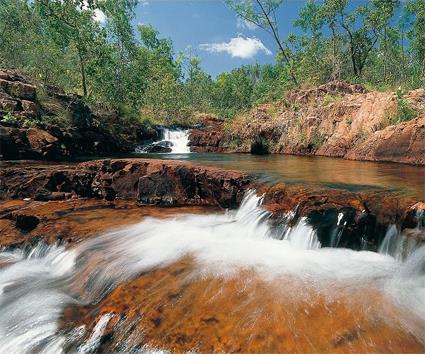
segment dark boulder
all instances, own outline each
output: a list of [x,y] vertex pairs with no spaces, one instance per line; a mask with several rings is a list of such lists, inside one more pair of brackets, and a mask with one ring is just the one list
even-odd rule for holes
[[167,141],[159,141],[161,142],[156,142],[149,145],[144,148],[143,149],[144,152],[149,153],[168,153],[172,151],[172,147],[173,145],[171,142]]
[[16,223],[15,226],[24,233],[29,232],[36,228],[40,222],[40,220],[36,217],[32,215],[17,215],[16,219]]

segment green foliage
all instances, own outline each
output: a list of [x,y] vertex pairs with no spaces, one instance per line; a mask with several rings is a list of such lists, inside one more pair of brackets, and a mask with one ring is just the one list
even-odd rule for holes
[[[0,27],[2,31],[0,38],[0,66],[20,69],[37,78],[41,83],[62,87],[67,92],[81,93],[87,102],[118,111],[122,115],[129,117],[129,123],[136,121],[165,124],[191,124],[198,112],[213,113],[226,118],[232,118],[256,105],[273,101],[281,102],[285,92],[291,89],[320,84],[336,78],[362,84],[372,89],[393,90],[400,85],[404,90],[421,87],[425,84],[425,3],[421,0],[375,0],[359,3],[342,0],[307,1],[294,25],[301,31],[284,38],[280,36],[276,12],[285,3],[281,0],[225,0],[238,16],[270,34],[275,43],[277,51],[275,63],[262,66],[256,64],[243,66],[221,74],[214,79],[202,70],[200,59],[191,53],[174,53],[172,40],[163,37],[150,25],[139,25],[136,32],[132,24],[137,0],[0,0]],[[54,112],[41,119],[63,125],[72,124],[72,119],[53,102],[45,102]],[[411,119],[415,114],[402,97],[398,97],[398,111],[390,120],[397,122]],[[339,97],[328,96],[321,104],[326,106]],[[43,100],[43,93],[39,92],[39,100]]]
[[14,115],[10,112],[8,112],[2,117],[1,121],[4,123],[11,125],[16,125],[18,121]]
[[387,120],[392,124],[398,124],[402,122],[408,121],[415,118],[418,114],[418,112],[412,108],[410,106],[407,100],[403,97],[403,93],[402,90],[398,89],[395,94],[396,95],[397,105],[397,110],[393,113],[387,116]]

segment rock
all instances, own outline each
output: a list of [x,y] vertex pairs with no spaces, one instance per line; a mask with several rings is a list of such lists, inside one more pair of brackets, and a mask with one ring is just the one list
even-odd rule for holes
[[[201,128],[193,129],[189,137],[191,150],[197,152],[240,152],[263,151],[258,141],[263,141],[270,153],[277,153],[303,155],[316,155],[361,160],[401,162],[421,165],[425,165],[423,115],[411,121],[391,126],[388,117],[398,109],[396,94],[389,92],[369,92],[360,86],[337,81],[306,90],[298,90],[288,93],[286,102],[282,103],[264,104],[254,108],[249,113],[233,118],[224,128],[224,123],[217,120],[206,121]],[[404,96],[411,106],[419,111],[425,108],[425,90],[419,89],[408,93]]]
[[351,84],[347,82],[339,80],[336,80],[329,82],[313,88],[304,90],[294,90],[288,94],[288,100],[295,102],[306,102],[313,99],[317,99],[322,98],[327,95],[348,94],[363,93],[367,93],[367,90],[363,86],[355,84]]
[[159,141],[161,142],[156,142],[149,145],[143,148],[143,151],[147,153],[168,153],[172,151],[172,143],[168,141]]
[[220,120],[213,117],[208,116],[204,118],[202,123],[190,131],[189,137],[189,141],[188,145],[191,147],[191,151],[200,153],[205,152],[223,152],[224,134],[224,130],[223,121]]
[[47,147],[51,146],[58,141],[58,139],[47,132],[39,129],[33,128],[31,128],[26,131],[27,138],[31,148],[41,153]]
[[55,200],[65,198],[64,193],[85,197],[103,198],[107,200],[125,199],[142,201],[143,203],[164,206],[175,206],[192,205],[229,207],[238,205],[241,200],[245,190],[249,186],[250,180],[244,173],[197,166],[179,161],[166,161],[143,159],[121,159],[117,160],[100,160],[87,162],[76,165],[56,165],[20,167],[6,167],[0,171],[0,179],[4,185],[0,188],[4,191],[1,198],[34,198],[38,200]]
[[37,104],[31,101],[23,100],[21,102],[23,110],[30,116],[35,117],[38,115],[38,109]]
[[344,156],[349,159],[377,161],[387,161],[416,164],[425,165],[425,115],[410,121],[396,125],[390,126],[380,131],[376,132],[363,142],[352,149]]
[[40,222],[40,220],[36,217],[32,215],[24,215],[20,214],[22,215],[17,215],[16,220],[16,222],[15,226],[20,230],[25,233],[29,232],[36,228]]
[[[101,156],[133,151],[135,147],[145,140],[150,140],[158,136],[157,131],[135,120],[131,125],[123,123],[123,118],[115,112],[94,109],[87,104],[81,96],[67,93],[60,89],[52,86],[43,86],[43,91],[47,97],[37,98],[37,89],[39,85],[36,81],[14,70],[0,69],[0,143],[2,148],[1,153],[3,159],[25,159],[62,160],[80,156],[96,155]],[[3,128],[16,128],[20,130],[12,130]],[[9,119],[2,119],[7,115]]]
[[374,250],[384,237],[388,225],[395,224],[400,225],[402,229],[414,229],[424,220],[418,213],[422,212],[423,202],[418,203],[414,198],[390,192],[370,192],[356,193],[342,190],[321,188],[316,186],[277,184],[272,186],[260,184],[244,173],[199,166],[187,162],[144,159],[113,159],[92,161],[70,165],[17,165],[10,164],[0,170],[0,199],[16,199],[31,198],[40,201],[52,201],[74,198],[87,198],[102,199],[115,203],[121,200],[138,201],[145,205],[152,205],[164,207],[187,206],[217,206],[221,208],[237,207],[248,188],[256,188],[259,194],[264,194],[264,207],[272,213],[278,221],[289,212],[294,213],[294,222],[302,216],[306,216],[318,231],[319,238],[323,245],[329,245],[329,227],[337,224],[338,215],[342,213],[343,217],[340,221],[344,226],[340,245],[355,249],[367,248]]

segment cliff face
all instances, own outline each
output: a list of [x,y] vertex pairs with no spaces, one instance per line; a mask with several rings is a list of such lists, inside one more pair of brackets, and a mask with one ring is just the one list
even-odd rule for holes
[[86,104],[80,96],[66,93],[57,88],[48,86],[41,86],[32,79],[13,70],[0,69],[0,157],[7,159],[38,159],[61,160],[79,156],[96,155],[100,156],[129,151],[133,150],[136,145],[142,141],[156,137],[157,132],[136,122],[126,122],[124,118],[113,112],[99,109],[94,109]]
[[[399,103],[395,94],[383,92],[368,92],[359,85],[352,85],[342,82],[333,82],[310,90],[300,90],[289,93],[285,101],[278,104],[268,104],[255,108],[247,115],[237,117],[229,123],[207,121],[204,128],[193,131],[190,138],[193,151],[216,151],[265,153],[263,152],[338,157],[362,160],[389,161],[418,164],[425,164],[425,144],[423,143],[425,134],[425,116],[420,114],[418,118],[399,124],[392,125],[393,118],[398,113],[403,120],[403,113],[399,113]],[[420,89],[408,93],[403,100],[417,112],[423,112],[425,105],[425,90]]]

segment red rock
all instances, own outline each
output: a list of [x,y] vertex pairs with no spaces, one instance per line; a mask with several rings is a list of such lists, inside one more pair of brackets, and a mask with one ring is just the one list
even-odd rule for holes
[[425,115],[410,121],[396,125],[390,126],[371,135],[367,140],[350,150],[345,156],[345,158],[359,160],[382,161],[387,161],[425,165]]
[[[202,167],[186,162],[143,159],[118,159],[116,160],[101,160],[69,165],[37,165],[5,166],[0,172],[0,181],[1,199],[21,198],[30,198],[43,201],[80,198],[104,199],[108,201],[127,200],[138,201],[145,205],[154,205],[163,207],[178,206],[214,206],[225,208],[238,206],[247,188],[256,188],[258,193],[265,194],[264,207],[273,213],[277,218],[289,212],[295,212],[295,221],[301,216],[307,216],[317,228],[326,227],[334,227],[338,213],[343,213],[346,226],[341,244],[355,249],[360,249],[364,238],[376,247],[382,239],[389,224],[397,224],[405,228],[413,228],[417,226],[416,209],[411,207],[418,201],[413,198],[389,192],[368,192],[360,193],[309,186],[279,184],[274,186],[260,185],[253,179],[244,173],[208,167]],[[330,220],[332,225],[323,225],[323,220]]]

